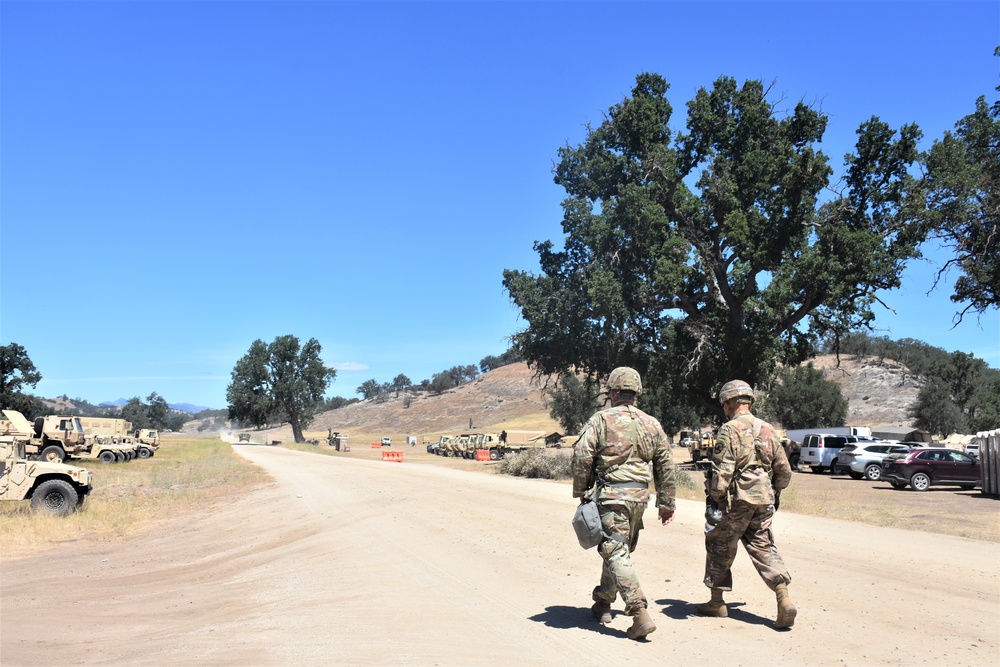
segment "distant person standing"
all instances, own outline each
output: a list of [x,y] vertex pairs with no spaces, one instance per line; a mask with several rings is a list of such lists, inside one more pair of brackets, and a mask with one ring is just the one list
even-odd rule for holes
[[706,550],[705,585],[711,589],[711,600],[698,606],[699,613],[707,616],[728,617],[728,612],[722,593],[733,590],[731,568],[741,541],[762,579],[776,595],[777,609],[776,628],[791,628],[798,612],[786,589],[792,580],[775,546],[771,529],[772,518],[780,503],[780,492],[790,483],[791,471],[787,457],[772,426],[752,415],[751,410],[754,399],[753,389],[741,379],[725,383],[718,394],[728,421],[719,429],[712,457],[712,469],[706,483],[708,496],[722,512],[717,524],[707,523],[705,538]]
[[507,434],[506,430],[502,430],[499,436],[499,441],[501,444],[505,444],[507,439]]
[[597,412],[590,418],[574,447],[572,462],[573,496],[585,502],[592,497],[597,503],[605,538],[597,548],[604,562],[600,582],[593,590],[591,614],[603,624],[611,623],[611,605],[620,594],[625,604],[625,613],[633,617],[633,625],[626,631],[629,638],[638,640],[655,631],[656,627],[647,610],[648,602],[640,587],[630,556],[635,549],[644,511],[650,497],[649,482],[655,482],[658,516],[664,526],[672,521],[675,505],[675,472],[668,440],[657,420],[635,407],[636,398],[643,392],[639,372],[627,367],[618,367],[609,375],[608,388],[612,407]]

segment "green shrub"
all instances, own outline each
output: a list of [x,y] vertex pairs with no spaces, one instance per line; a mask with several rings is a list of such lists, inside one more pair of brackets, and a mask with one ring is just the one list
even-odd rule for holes
[[570,458],[564,455],[553,455],[542,449],[528,449],[516,454],[509,455],[500,461],[497,470],[503,474],[532,478],[555,479],[566,479],[571,477]]

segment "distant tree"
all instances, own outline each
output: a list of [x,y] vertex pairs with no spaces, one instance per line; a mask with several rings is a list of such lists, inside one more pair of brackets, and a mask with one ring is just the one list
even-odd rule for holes
[[190,421],[191,417],[188,413],[173,411],[168,416],[166,426],[163,428],[178,432],[182,430],[186,422]]
[[[935,234],[955,250],[955,256],[946,263],[938,277],[951,266],[958,267],[960,274],[951,297],[952,301],[967,304],[956,316],[958,320],[970,309],[981,313],[988,309],[1000,307],[1000,99],[990,106],[983,95],[977,99],[974,112],[958,121],[954,133],[947,132],[940,141],[936,141],[925,157],[928,205]],[[999,46],[994,55],[1000,55]]]
[[398,374],[393,380],[391,385],[395,392],[398,397],[400,392],[410,387],[412,383],[410,379],[404,374]]
[[975,433],[1000,429],[1000,389],[1000,371],[994,371],[981,385],[971,402],[975,409],[970,411],[971,415],[969,419],[970,432]]
[[779,382],[773,386],[766,399],[766,410],[761,410],[762,416],[778,422],[786,429],[838,426],[846,424],[848,402],[843,396],[839,384],[824,377],[822,371],[817,370],[811,362],[803,366],[783,369],[779,376]]
[[335,410],[361,401],[357,398],[346,398],[338,396],[334,396],[326,399],[323,408],[325,410]]
[[601,405],[598,399],[600,392],[599,384],[586,378],[582,383],[575,373],[561,373],[557,382],[557,386],[549,391],[550,401],[550,416],[559,423],[565,434],[572,435],[579,433],[581,427]]
[[510,348],[499,356],[491,355],[485,357],[480,361],[479,368],[482,373],[507,365],[520,362],[524,360],[520,352],[514,348]]
[[131,423],[134,429],[149,428],[149,424],[147,414],[147,407],[137,395],[128,400],[126,404],[121,408],[120,414],[120,418],[125,420]]
[[272,420],[273,402],[269,393],[270,380],[268,365],[270,356],[267,344],[258,339],[252,343],[247,353],[238,360],[231,374],[232,382],[227,388],[228,417],[241,423],[259,428]]
[[[149,402],[146,409],[148,428],[163,429],[167,428],[168,416],[170,409],[166,400],[155,392],[153,392],[145,399]],[[135,425],[134,428],[144,428]]]
[[452,375],[449,372],[445,371],[433,375],[429,385],[429,390],[435,394],[440,394],[456,386],[456,382]]
[[916,400],[908,410],[908,416],[914,419],[914,425],[918,428],[925,430],[932,434],[938,434],[945,438],[956,432],[963,432],[967,429],[968,423],[966,417],[952,399],[948,384],[940,378],[933,377],[921,388]]
[[294,335],[277,336],[272,343],[266,344],[259,340],[253,342],[247,354],[238,361],[232,372],[232,383],[227,387],[228,413],[230,418],[259,427],[276,419],[287,421],[291,427],[295,442],[304,442],[303,430],[313,419],[329,384],[336,376],[336,371],[326,366],[320,356],[322,348],[316,339],[309,339],[303,346]]
[[0,408],[20,411],[27,419],[32,419],[45,411],[44,405],[40,399],[23,391],[28,387],[34,388],[43,377],[33,363],[24,347],[16,343],[0,346]]
[[381,388],[376,379],[369,379],[356,388],[356,392],[362,395],[363,400],[367,400],[376,396],[377,396]]

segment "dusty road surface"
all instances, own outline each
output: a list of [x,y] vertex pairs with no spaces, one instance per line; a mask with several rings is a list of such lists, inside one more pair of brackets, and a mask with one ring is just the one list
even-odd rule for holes
[[0,585],[0,663],[5,667],[47,665],[508,665],[637,664],[728,665],[997,665],[1000,658],[1000,546],[991,543],[779,513],[774,524],[778,542],[793,574],[792,594],[801,611],[793,631],[772,630],[774,599],[740,552],[728,620],[697,617],[694,606],[709,595],[703,584],[702,504],[682,501],[674,524],[660,527],[650,509],[634,560],[659,629],[644,642],[629,641],[624,634],[631,621],[618,611],[610,627],[601,627],[589,616],[590,592],[600,573],[599,555],[579,548],[568,523],[574,508],[567,484],[478,474],[436,466],[329,457],[277,448],[237,446],[238,453],[271,471],[274,486],[211,511],[164,524],[157,534],[117,544],[69,543],[43,556],[4,563]]

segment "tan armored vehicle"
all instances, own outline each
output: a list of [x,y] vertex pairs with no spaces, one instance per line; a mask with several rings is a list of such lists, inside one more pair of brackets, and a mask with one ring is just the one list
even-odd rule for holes
[[33,431],[30,424],[19,412],[4,410],[4,414],[18,434],[0,435],[0,500],[30,500],[33,511],[63,516],[72,512],[82,505],[92,489],[92,473],[86,469],[54,462],[28,460],[24,443],[32,438],[23,434]]
[[689,449],[691,456],[692,462],[697,463],[701,460],[710,458],[714,448],[715,440],[711,431],[680,431],[680,444]]
[[[20,412],[4,410],[5,419],[0,421],[0,436],[11,435],[19,436],[24,446],[27,457],[34,459],[41,459],[52,462],[62,462],[81,451],[85,451],[87,446],[85,434],[79,417],[51,415],[35,419],[34,425],[27,421]],[[11,413],[16,414],[17,418],[12,420]],[[23,432],[26,424],[27,432]]]

